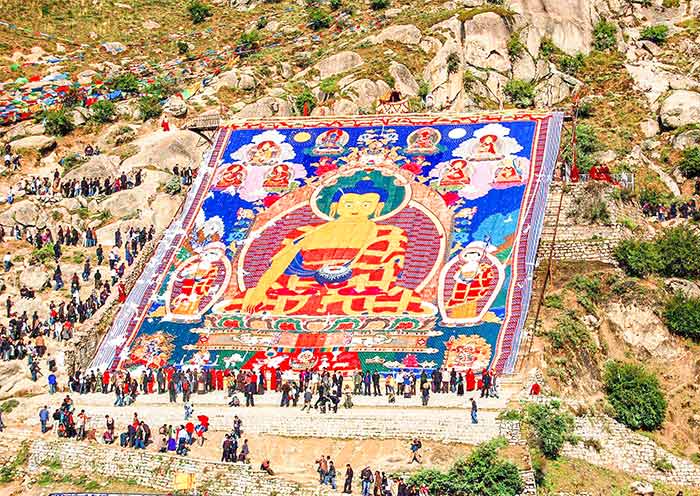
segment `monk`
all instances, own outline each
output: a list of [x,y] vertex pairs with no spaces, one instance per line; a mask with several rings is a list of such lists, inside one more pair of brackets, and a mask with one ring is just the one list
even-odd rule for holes
[[368,177],[350,188],[338,189],[331,201],[329,214],[333,219],[327,222],[303,226],[293,230],[281,241],[281,246],[272,257],[269,268],[264,272],[255,286],[237,294],[222,310],[226,312],[241,311],[248,313],[269,312],[274,315],[317,315],[390,314],[405,313],[415,315],[426,315],[434,312],[415,291],[400,286],[396,282],[404,264],[408,240],[405,231],[401,228],[385,224],[379,225],[372,219],[381,213],[388,195],[387,190],[376,187]]

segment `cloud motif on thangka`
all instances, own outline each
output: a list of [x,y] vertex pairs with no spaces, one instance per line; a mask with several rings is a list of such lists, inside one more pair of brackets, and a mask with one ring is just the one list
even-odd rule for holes
[[275,130],[269,130],[258,134],[252,138],[251,143],[242,146],[237,150],[229,155],[234,162],[243,163],[245,170],[245,177],[240,187],[229,187],[224,192],[234,195],[239,194],[242,199],[249,202],[260,200],[270,194],[271,190],[263,185],[275,167],[282,166],[283,175],[289,175],[290,189],[298,184],[295,180],[307,178],[307,172],[302,164],[290,162],[295,158],[296,154],[292,145],[286,142],[286,136]]
[[500,124],[491,123],[476,130],[472,137],[462,142],[452,153],[454,159],[437,164],[430,172],[430,177],[439,179],[450,172],[452,162],[461,159],[468,162],[469,182],[457,191],[461,198],[472,200],[485,196],[491,189],[504,189],[526,183],[528,175],[530,163],[529,159],[516,155],[524,149],[516,139],[510,136],[510,129]]

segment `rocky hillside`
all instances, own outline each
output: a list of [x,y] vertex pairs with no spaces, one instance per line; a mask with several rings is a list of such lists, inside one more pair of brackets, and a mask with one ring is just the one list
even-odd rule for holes
[[[113,281],[107,258],[118,232],[127,239],[151,228],[155,240],[181,207],[188,169],[196,169],[209,144],[183,127],[188,118],[218,111],[231,118],[301,115],[371,114],[391,89],[400,91],[412,112],[484,111],[506,108],[561,108],[575,116],[577,165],[584,175],[594,163],[607,164],[614,174],[626,173],[635,180],[631,189],[585,190],[564,213],[572,232],[616,233],[609,241],[653,239],[673,224],[697,232],[697,220],[681,219],[682,207],[700,188],[700,0],[469,0],[453,1],[245,0],[174,2],[166,0],[29,0],[12,2],[0,19],[0,122],[0,143],[10,145],[10,164],[0,164],[0,225],[6,230],[2,249],[10,254],[11,266],[2,275],[2,303],[11,298],[13,313],[44,321],[51,316],[51,303],[68,305],[72,297],[71,276],[83,274],[87,258],[92,259],[89,274],[77,290],[84,301],[94,294],[96,303],[76,327],[96,313],[103,285],[94,281],[95,268],[114,289],[124,273]],[[543,301],[543,309],[521,371],[544,380],[545,389],[586,410],[613,414],[605,395],[605,363],[611,359],[643,364],[659,378],[669,405],[664,425],[649,435],[673,453],[700,460],[700,418],[698,344],[669,325],[668,304],[679,289],[692,302],[699,302],[697,254],[691,250],[674,263],[689,270],[672,271],[657,265],[646,271],[613,264],[555,263]],[[0,361],[0,398],[37,390],[23,361]],[[59,229],[76,229],[80,242],[64,244],[60,264],[65,287],[55,291],[56,258],[46,241],[35,242],[48,229],[54,237]],[[561,158],[566,167],[572,166],[572,124],[567,122]],[[104,262],[95,265],[96,246],[85,246],[83,235],[92,230],[104,248]],[[49,353],[70,349],[70,340],[49,339]],[[20,297],[27,290],[35,293],[31,299]],[[125,275],[137,265],[125,264]],[[88,145],[101,154],[87,154]],[[21,165],[11,165],[16,154]]]

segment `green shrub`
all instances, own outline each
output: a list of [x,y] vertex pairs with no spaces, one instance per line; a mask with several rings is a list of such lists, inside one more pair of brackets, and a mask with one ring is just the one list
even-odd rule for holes
[[213,15],[210,6],[198,0],[192,0],[188,5],[187,9],[194,24],[198,24],[204,22]]
[[66,108],[59,108],[59,109],[47,111],[45,115],[45,129],[48,134],[55,136],[64,136],[70,134],[75,128],[72,116]]
[[173,79],[161,77],[157,77],[154,82],[148,85],[144,89],[144,93],[156,97],[160,100],[164,100],[173,94],[179,91]]
[[162,113],[162,106],[160,102],[159,98],[153,95],[145,95],[140,98],[138,102],[138,106],[142,120],[146,121],[150,119],[159,117]]
[[661,234],[654,239],[663,262],[663,267],[660,275],[668,277],[674,277],[694,279],[700,278],[700,235],[690,227],[686,225],[682,225],[664,230]]
[[371,9],[376,10],[380,10],[388,8],[390,4],[390,0],[370,0],[370,5]]
[[461,63],[458,53],[452,52],[446,57],[446,66],[448,74],[452,74],[456,73],[459,69]]
[[[18,405],[19,407],[19,403],[16,399],[12,398],[12,399],[7,400],[0,404],[0,412],[7,414],[11,413]],[[53,246],[51,244],[51,250],[53,250]]]
[[592,181],[586,184],[586,194],[575,198],[573,202],[573,208],[570,213],[571,216],[582,220],[592,224],[596,223],[600,224],[609,225],[611,221],[611,217],[604,194],[605,186],[594,181]]
[[511,102],[520,107],[529,107],[533,105],[535,93],[534,85],[530,82],[523,80],[514,79],[509,81],[504,88],[505,95],[508,96]]
[[675,334],[695,340],[700,340],[700,298],[694,298],[687,296],[680,292],[676,292],[666,303],[663,314],[665,322],[669,329]]
[[665,8],[676,8],[680,6],[680,0],[663,0],[661,5]]
[[109,100],[99,100],[90,107],[91,113],[90,117],[94,122],[103,123],[110,122],[114,120],[115,114],[115,106],[113,102]]
[[593,35],[593,47],[597,50],[603,51],[611,49],[615,47],[617,43],[616,37],[617,29],[614,23],[606,21],[605,19],[600,19],[594,28]]
[[563,309],[564,307],[562,298],[560,294],[553,294],[547,295],[544,299],[544,306],[548,308]]
[[508,53],[512,61],[513,60],[517,59],[525,52],[525,47],[520,38],[519,32],[515,32],[511,34],[511,35],[507,44]]
[[422,79],[419,83],[419,87],[417,97],[418,95],[421,99],[425,99],[430,92],[430,86],[428,82]]
[[683,150],[682,157],[678,164],[678,166],[682,174],[687,178],[695,178],[700,177],[700,146],[693,146]]
[[253,30],[241,33],[238,40],[237,47],[242,50],[246,51],[257,50],[259,42],[261,38],[260,34],[258,30]]
[[466,459],[458,459],[447,473],[434,469],[423,469],[413,474],[408,481],[408,485],[416,488],[425,485],[431,494],[457,496],[514,496],[520,493],[524,486],[519,470],[516,465],[499,457],[498,450],[506,444],[503,439],[498,438],[476,447]]
[[649,242],[636,239],[626,239],[619,243],[614,250],[614,256],[621,268],[628,274],[635,277],[645,277],[660,271],[663,265],[660,254],[655,244]]
[[465,92],[471,91],[477,81],[476,76],[469,70],[465,70],[463,74],[463,87]]
[[542,39],[540,44],[539,53],[542,58],[548,59],[555,53],[559,50],[550,37],[545,36]]
[[123,92],[132,93],[138,91],[139,87],[139,81],[135,74],[129,73],[124,73],[115,77],[112,82],[112,85],[114,88]]
[[330,0],[329,3],[329,7],[334,11],[338,10],[341,6],[342,8],[342,0]]
[[310,89],[307,86],[300,94],[296,96],[295,101],[295,105],[296,109],[299,114],[303,114],[305,104],[308,104],[308,111],[311,112],[315,108],[316,104],[316,99]]
[[[585,124],[578,124],[576,127],[576,140],[577,166],[582,173],[587,173],[595,163],[594,153],[598,151],[601,146],[596,131],[592,126]],[[562,151],[562,158],[570,165],[573,161],[573,156],[571,147],[569,146]]]
[[564,445],[564,443],[573,439],[573,434],[574,422],[573,418],[569,413],[562,411],[559,402],[555,401],[543,404],[529,404],[525,411],[525,423],[529,427],[530,435],[530,442],[539,449],[546,458],[552,459],[556,459]]
[[53,243],[46,243],[40,248],[34,249],[32,252],[32,258],[40,262],[40,263],[44,263],[54,258],[54,247]]
[[340,78],[334,77],[330,77],[321,81],[319,88],[324,93],[329,96],[333,96],[335,94],[339,92],[338,82]]
[[308,16],[308,23],[310,28],[316,31],[327,28],[331,25],[332,21],[332,17],[328,13],[323,10],[319,8],[314,8],[309,11]]
[[173,177],[166,183],[165,188],[165,192],[171,195],[175,195],[181,192],[181,182],[179,177]]
[[643,29],[640,34],[640,38],[643,40],[648,40],[653,42],[657,44],[661,44],[665,43],[668,38],[669,29],[666,25],[658,24],[659,25],[649,26]]
[[620,422],[632,429],[654,430],[660,427],[665,417],[667,405],[657,377],[652,373],[648,372],[640,365],[612,361],[606,364],[604,375],[604,384],[608,400],[614,411],[614,417]]
[[585,62],[585,58],[583,54],[578,53],[574,56],[570,56],[565,54],[559,58],[559,65],[561,70],[565,73],[574,76],[580,71],[583,66]]
[[578,353],[584,350],[591,352],[595,352],[595,346],[590,332],[586,326],[574,316],[568,314],[557,319],[557,324],[552,328],[545,331],[545,335],[549,340],[553,348],[557,350],[567,350]]
[[187,54],[189,50],[189,44],[183,41],[178,41],[177,40],[176,45],[179,55],[183,55]]

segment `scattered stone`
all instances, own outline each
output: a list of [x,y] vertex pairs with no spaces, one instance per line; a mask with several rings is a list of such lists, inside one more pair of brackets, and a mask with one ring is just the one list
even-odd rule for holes
[[160,25],[159,23],[152,20],[147,20],[142,23],[144,28],[150,30],[157,29],[161,26]]
[[651,138],[657,135],[660,131],[660,127],[658,121],[652,119],[648,119],[641,122],[640,125],[641,131],[645,138]]
[[20,284],[32,290],[37,291],[41,290],[45,285],[49,279],[50,274],[42,265],[30,265],[23,270],[19,276]]
[[678,150],[682,150],[686,148],[700,145],[700,129],[692,129],[679,134],[673,138],[673,147]]
[[636,481],[630,484],[630,489],[634,495],[641,496],[654,496],[655,492],[653,485],[647,482],[640,481]]
[[238,86],[241,90],[250,91],[254,89],[256,85],[255,80],[252,75],[248,74],[241,74]]

